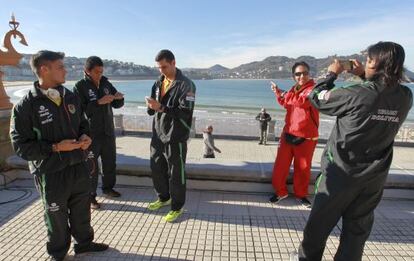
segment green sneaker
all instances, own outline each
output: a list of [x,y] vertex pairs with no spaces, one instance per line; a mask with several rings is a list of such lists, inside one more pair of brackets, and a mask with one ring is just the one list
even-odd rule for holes
[[170,199],[166,201],[164,201],[164,202],[159,199],[158,200],[149,204],[148,209],[153,211],[156,210],[157,210],[165,206],[171,205],[171,199]]
[[181,210],[175,211],[171,210],[164,218],[165,221],[168,222],[173,222],[183,213],[183,209],[179,209]]

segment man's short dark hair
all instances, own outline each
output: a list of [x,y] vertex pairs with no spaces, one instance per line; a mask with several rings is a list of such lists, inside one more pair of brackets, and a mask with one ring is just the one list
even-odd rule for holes
[[405,52],[402,46],[396,43],[392,42],[379,42],[375,44],[368,47],[368,57],[373,60],[375,60],[375,74],[371,78],[371,80],[375,81],[379,80],[384,82],[386,84],[392,86],[398,84],[402,80],[403,76],[404,68]]
[[305,66],[303,67],[307,68],[308,73],[310,71],[310,67],[306,62],[302,61],[298,62],[296,62],[292,67],[292,74],[294,74],[297,67],[300,66]]
[[55,52],[47,50],[42,50],[37,53],[32,55],[30,62],[31,67],[33,72],[39,77],[40,70],[41,66],[45,66],[48,62],[52,62],[58,60],[64,59],[65,55],[63,52]]
[[102,67],[104,66],[103,62],[101,58],[97,56],[91,56],[89,57],[88,57],[85,63],[85,70],[89,71],[96,67]]
[[171,61],[175,60],[174,54],[169,50],[165,49],[160,51],[159,51],[155,58],[155,61],[158,62],[165,59],[167,62],[171,62]]

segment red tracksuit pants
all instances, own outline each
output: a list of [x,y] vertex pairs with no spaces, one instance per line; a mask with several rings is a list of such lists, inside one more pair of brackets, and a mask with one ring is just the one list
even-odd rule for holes
[[286,142],[283,134],[281,137],[275,162],[273,169],[272,182],[273,187],[279,197],[287,195],[288,193],[286,182],[289,172],[291,163],[293,158],[294,169],[293,184],[295,197],[299,198],[308,197],[308,187],[310,179],[310,173],[313,154],[317,143],[317,141],[307,140],[298,145],[292,145]]

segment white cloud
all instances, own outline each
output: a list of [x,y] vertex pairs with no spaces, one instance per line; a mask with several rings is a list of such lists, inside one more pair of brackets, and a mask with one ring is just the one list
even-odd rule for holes
[[400,43],[406,49],[406,66],[410,69],[414,69],[414,34],[411,33],[411,17],[408,15],[398,15],[400,16],[378,17],[369,21],[360,21],[358,25],[352,25],[344,27],[324,28],[320,28],[303,31],[294,31],[285,36],[276,36],[270,39],[267,37],[259,38],[254,42],[248,38],[248,44],[244,45],[239,44],[233,46],[213,49],[211,52],[202,56],[198,55],[192,55],[184,59],[189,67],[207,67],[217,64],[232,68],[241,64],[264,59],[269,56],[276,55],[282,55],[292,57],[297,57],[303,55],[311,55],[317,57],[324,57],[335,54],[342,55],[347,55],[359,52],[371,44],[381,41],[392,41]]

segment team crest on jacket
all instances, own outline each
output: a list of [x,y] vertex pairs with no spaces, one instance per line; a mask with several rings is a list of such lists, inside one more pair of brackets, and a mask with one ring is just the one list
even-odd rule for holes
[[104,92],[107,96],[109,94],[109,90],[106,88],[105,87]]
[[194,102],[195,100],[195,93],[191,92],[188,92],[186,95],[186,101],[189,101]]
[[74,114],[76,111],[76,107],[72,104],[68,104],[68,109],[70,113]]

